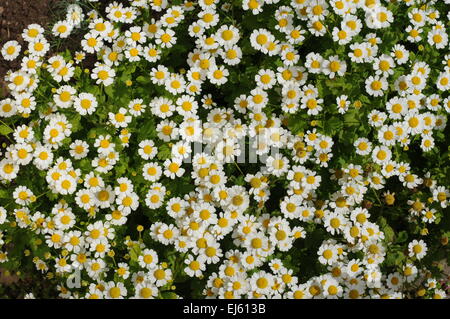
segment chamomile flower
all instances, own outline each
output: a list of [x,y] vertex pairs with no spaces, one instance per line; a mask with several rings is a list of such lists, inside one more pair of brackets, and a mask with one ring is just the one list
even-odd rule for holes
[[128,114],[128,110],[127,109],[123,107],[119,109],[117,113],[111,113],[113,112],[108,113],[108,116],[111,124],[117,128],[123,128],[128,126],[128,125],[132,120],[132,119],[131,115],[126,115]]
[[219,86],[224,84],[227,82],[227,78],[229,75],[229,71],[223,66],[219,66],[221,67],[214,67],[210,69],[207,75],[211,83]]
[[164,82],[165,87],[167,91],[168,91],[174,95],[180,94],[184,92],[186,88],[186,82],[183,76],[179,74],[170,74],[170,76],[168,76]]
[[405,31],[408,35],[407,40],[413,43],[420,42],[422,39],[421,34],[423,31],[423,29],[422,28],[410,25],[405,30]]
[[349,43],[352,39],[352,31],[345,27],[341,29],[335,27],[332,32],[333,40],[333,41],[337,42],[341,45],[344,45]]
[[143,55],[146,60],[152,63],[156,62],[157,61],[161,58],[161,53],[162,53],[158,47],[152,44],[150,44],[142,49],[143,51]]
[[167,159],[163,164],[165,168],[164,173],[164,175],[172,179],[176,178],[174,177],[179,177],[183,175],[185,171],[186,170],[181,167],[181,160],[177,159],[173,159],[171,160]]
[[81,42],[82,48],[85,52],[90,53],[94,53],[99,52],[101,48],[103,45],[103,41],[99,35],[92,32],[93,33],[89,33],[85,34],[83,39]]
[[394,59],[396,64],[401,65],[406,63],[409,59],[410,53],[404,46],[400,44],[397,44],[392,48],[391,55]]
[[384,91],[386,91],[388,87],[388,82],[386,78],[378,76],[370,76],[366,79],[365,84],[366,92],[370,95],[376,97],[384,95]]
[[85,141],[79,140],[75,140],[70,146],[70,155],[76,159],[78,160],[83,158],[86,157],[89,151],[89,146]]
[[150,283],[144,282],[136,285],[134,291],[135,289],[135,294],[134,298],[137,299],[151,299],[155,298],[158,294],[158,288],[152,284]]
[[45,30],[38,24],[30,24],[24,29],[22,33],[22,37],[25,41],[29,42],[33,42],[36,39],[42,37]]
[[438,49],[442,49],[446,47],[448,43],[448,36],[446,32],[441,30],[436,30],[436,29],[429,32],[428,31],[427,38],[428,42],[431,46],[435,46]]
[[414,240],[408,244],[408,248],[409,254],[410,257],[414,257],[420,260],[421,259],[426,255],[428,249],[427,246],[423,240],[417,241],[418,240]]
[[114,78],[116,74],[114,70],[106,65],[98,65],[93,69],[91,74],[91,78],[95,80],[97,84],[103,84],[104,86],[108,86],[112,84],[114,82]]
[[34,151],[34,158],[33,163],[37,168],[41,170],[45,170],[49,168],[53,161],[54,155],[50,148],[43,146],[39,145],[41,146],[36,147]]
[[53,35],[64,39],[65,38],[66,38],[69,36],[73,29],[73,25],[70,23],[66,21],[59,21],[55,23],[52,29],[52,31]]
[[442,208],[446,208],[448,204],[448,201],[450,197],[450,191],[443,186],[438,186],[433,189],[433,200],[434,200],[438,203],[439,203]]
[[85,93],[83,92],[74,98],[73,105],[76,111],[82,115],[89,115],[95,112],[96,109],[98,105],[98,103],[94,95],[90,93]]
[[125,193],[121,193],[117,196],[115,201],[117,206],[118,206],[118,209],[126,213],[128,213],[137,209],[139,205],[138,197],[136,193],[129,191],[131,192]]
[[137,62],[141,60],[141,57],[143,53],[143,47],[140,45],[130,45],[125,49],[124,54],[125,52],[125,57],[131,62]]
[[158,181],[162,174],[162,170],[160,166],[158,164],[154,163],[148,163],[146,164],[145,164],[142,170],[143,170],[143,176],[145,180],[153,182]]
[[155,268],[158,263],[158,256],[157,254],[154,250],[150,249],[145,249],[141,254],[138,259],[139,265],[144,268],[151,269]]
[[319,54],[312,52],[306,56],[305,68],[306,67],[308,71],[309,72],[315,74],[322,72],[322,69],[324,61],[323,57]]
[[112,281],[105,283],[105,298],[108,299],[122,299],[127,296],[127,290],[124,284],[121,282],[116,283]]
[[0,116],[6,118],[8,118],[16,114],[17,109],[15,104],[14,101],[8,98],[6,99],[0,100]]
[[2,46],[1,53],[4,59],[8,61],[12,61],[16,59],[20,53],[21,49],[21,47],[17,41],[8,41]]
[[129,102],[128,107],[128,112],[133,116],[137,116],[135,117],[142,115],[145,111],[147,106],[148,105],[144,104],[143,99],[141,99],[137,98],[139,99],[134,99]]
[[175,36],[175,32],[173,30],[169,29],[163,30],[164,29],[160,29],[156,32],[155,37],[155,43],[159,45],[163,48],[169,48],[171,47],[176,43],[177,39]]
[[341,213],[335,212],[329,214],[325,216],[324,221],[324,227],[326,227],[326,230],[332,234],[338,233],[342,232],[347,222],[345,218]]
[[224,46],[229,47],[235,44],[239,41],[240,36],[239,35],[239,29],[231,25],[231,26],[226,25],[222,25],[216,32],[216,36],[217,40],[221,46]]

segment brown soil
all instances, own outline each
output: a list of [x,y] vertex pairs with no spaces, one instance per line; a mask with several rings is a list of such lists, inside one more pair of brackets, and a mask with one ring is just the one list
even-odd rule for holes
[[[65,5],[61,0],[0,0],[0,47],[6,42],[10,40],[17,40],[22,46],[22,52],[27,49],[21,36],[24,28],[33,23],[39,24],[48,32],[51,28],[52,24],[64,13],[63,9]],[[0,97],[8,94],[4,79],[6,73],[10,70],[15,70],[20,68],[21,55],[15,61],[4,61],[0,54]],[[83,34],[79,30],[75,30],[71,35],[59,48],[50,48],[50,55],[55,52],[61,52],[68,48],[72,53],[80,49],[80,44]],[[95,56],[88,54],[82,65],[86,68],[92,68],[95,61]],[[103,12],[106,6],[112,0],[99,0],[100,12]],[[121,0],[117,1],[125,4],[128,2]],[[46,36],[49,41],[53,41],[51,37]]]
[[[47,29],[52,16],[52,6],[60,0],[40,0],[36,1],[28,0],[0,0],[0,47],[6,42],[10,40],[15,40],[22,44],[22,50],[26,49],[23,44],[24,42],[21,36],[23,29],[32,23],[37,23]],[[20,58],[13,61],[6,61],[0,56],[0,96],[7,94],[4,78],[9,69],[15,70],[20,68]],[[14,275],[6,275],[0,268],[0,285],[10,285],[18,282],[19,278]]]
[[[0,46],[10,40],[15,40],[22,44],[23,40],[21,36],[23,29],[32,23],[38,23],[44,28],[48,30],[48,24],[53,16],[52,12],[52,8],[59,0],[0,0]],[[0,58],[0,86],[3,90],[3,95],[6,94],[4,78],[8,70],[12,69],[14,70],[20,68],[20,59],[18,58],[14,61],[6,61]],[[22,46],[22,50],[27,49],[22,45]]]

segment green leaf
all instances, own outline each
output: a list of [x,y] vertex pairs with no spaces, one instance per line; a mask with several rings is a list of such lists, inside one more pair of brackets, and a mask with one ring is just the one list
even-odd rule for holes
[[75,66],[74,77],[74,78],[79,79],[83,73],[83,71],[78,65],[76,68]]
[[71,118],[70,122],[72,125],[72,132],[77,132],[82,129],[81,120],[81,115],[78,113],[74,114],[76,115],[71,115]]
[[10,198],[8,191],[4,189],[0,189],[0,198]]
[[57,196],[59,195],[52,192],[50,192],[46,194],[46,197],[52,201],[53,201],[57,200],[59,196]]
[[380,227],[382,229],[387,226],[387,222],[385,218],[381,216],[378,220],[378,222],[377,220],[378,224]]
[[141,75],[136,78],[136,81],[140,84],[141,84],[145,85],[150,83],[151,81],[150,77],[145,77]]
[[403,261],[404,261],[405,257],[403,253],[398,251],[397,251],[387,254],[385,261],[385,265],[389,267],[398,266],[402,265]]
[[385,225],[387,226],[383,228],[383,231],[385,235],[385,240],[390,243],[391,242],[393,241],[395,235],[393,230],[389,225]]
[[119,176],[124,174],[129,166],[129,164],[128,157],[122,157],[119,163],[116,167],[116,172]]
[[109,97],[114,98],[114,87],[110,85],[110,86],[105,87],[105,92]]
[[131,260],[137,262],[138,260],[138,258],[141,252],[141,250],[139,246],[139,244],[134,244],[130,250],[130,256]]
[[11,133],[12,131],[13,133],[13,129],[12,129],[8,126],[4,125],[0,125],[0,134],[3,135],[7,135]]
[[399,232],[396,238],[395,242],[397,243],[401,243],[406,242],[407,238],[408,240],[408,235],[406,231],[402,231],[400,232]]
[[326,121],[324,126],[325,132],[328,135],[334,135],[336,134],[343,128],[344,124],[343,120],[338,117],[334,116],[333,117]]
[[288,127],[294,135],[305,131],[308,126],[308,121],[304,119],[297,115],[298,116],[293,116],[289,118],[288,122]]
[[79,163],[80,167],[83,171],[90,171],[92,169],[91,164],[91,163],[88,159],[84,158],[86,159],[82,159]]
[[165,291],[167,292],[162,292],[161,294],[164,300],[165,299],[178,299],[178,295],[176,293],[172,292],[169,292]]
[[165,160],[170,158],[171,156],[171,150],[168,145],[165,144],[160,147],[159,146],[159,151],[157,155],[157,158],[160,160]]

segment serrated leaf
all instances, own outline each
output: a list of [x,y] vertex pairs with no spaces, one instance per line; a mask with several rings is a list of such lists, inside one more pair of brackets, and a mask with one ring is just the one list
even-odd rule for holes
[[338,117],[334,116],[325,122],[324,128],[327,135],[334,135],[343,128],[344,124],[343,120]]
[[406,242],[407,238],[408,240],[408,235],[406,231],[402,231],[398,233],[395,240],[396,243],[401,243]]
[[308,126],[308,122],[300,117],[301,116],[293,116],[289,118],[288,125],[289,128],[293,134],[297,134],[303,132]]
[[165,144],[160,147],[159,146],[159,151],[157,155],[157,158],[160,160],[165,160],[170,158],[171,156],[171,149]]

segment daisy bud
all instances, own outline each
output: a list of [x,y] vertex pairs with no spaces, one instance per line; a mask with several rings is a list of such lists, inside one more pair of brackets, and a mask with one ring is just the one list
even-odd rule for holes
[[433,184],[433,180],[429,178],[425,178],[423,183],[426,187],[430,188]]
[[387,205],[393,205],[395,201],[395,197],[394,194],[389,194],[389,193],[385,195],[385,198],[384,198]]
[[371,201],[365,200],[362,202],[362,206],[367,209],[368,209],[372,208],[373,204]]
[[426,291],[424,288],[422,288],[420,289],[416,292],[417,297],[418,296],[419,297],[423,297],[425,295]]

